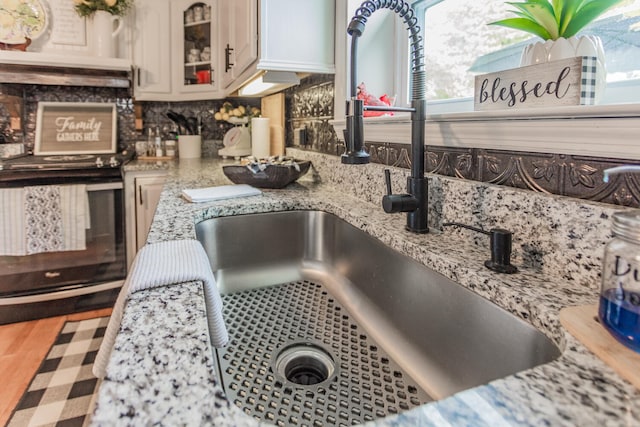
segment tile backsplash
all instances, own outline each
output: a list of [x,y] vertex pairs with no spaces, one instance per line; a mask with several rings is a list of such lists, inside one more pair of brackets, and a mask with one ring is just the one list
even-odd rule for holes
[[[624,164],[638,163],[630,160],[610,158],[600,158],[549,153],[534,153],[487,149],[427,146],[425,157],[427,172],[441,175],[558,195],[631,207],[640,207],[640,176],[636,174],[625,174],[614,177],[610,183],[604,183],[602,179],[604,169]],[[316,75],[303,80],[300,85],[286,90],[287,114],[287,145],[339,156],[344,150],[343,136],[336,135],[329,121],[333,119],[334,82],[332,75]],[[391,142],[381,143],[364,141],[372,162],[410,169],[411,161],[410,145]],[[298,129],[306,129],[304,141],[294,140],[294,135],[301,135]]]
[[217,145],[221,145],[226,132],[234,126],[226,121],[216,121],[213,116],[222,106],[224,102],[228,101],[234,106],[247,106],[260,108],[260,98],[237,98],[231,99],[196,101],[184,102],[143,102],[143,119],[145,126],[153,129],[157,126],[166,135],[172,128],[173,122],[166,116],[169,110],[174,111],[187,117],[195,117],[201,124],[201,132],[203,140],[215,141]]
[[[286,127],[286,138],[287,146],[297,145],[315,151],[331,154],[342,154],[338,139],[330,122],[334,117],[334,83],[332,75],[314,75],[301,81],[300,85],[286,90],[285,97],[287,122]],[[304,140],[294,144],[295,131],[304,128]]]
[[260,107],[260,99],[256,98],[229,99],[186,102],[142,102],[142,116],[144,128],[137,131],[134,100],[127,89],[34,85],[0,85],[0,92],[21,98],[24,106],[22,131],[11,130],[10,121],[10,112],[5,104],[0,103],[0,143],[16,142],[25,144],[28,150],[32,150],[35,144],[36,120],[38,102],[93,102],[116,103],[118,118],[118,151],[132,146],[137,140],[146,138],[146,130],[159,128],[165,136],[169,135],[173,123],[167,116],[167,111],[172,110],[189,117],[194,117],[200,121],[203,140],[211,142],[206,147],[205,155],[215,155],[217,146],[221,146],[224,135],[233,125],[226,122],[214,120],[213,114],[220,109],[224,101],[229,101],[235,106],[239,105]]
[[10,114],[5,104],[0,104],[0,133],[3,137],[4,142],[24,143],[29,150],[33,149],[35,141],[37,111],[39,102],[92,102],[115,103],[118,117],[118,150],[123,149],[136,140],[135,117],[132,99],[127,89],[88,87],[55,86],[33,85],[1,85],[2,93],[8,92],[12,95],[22,97],[24,109],[22,113],[22,131],[10,129]]
[[[640,207],[640,177],[634,174],[617,175],[610,183],[602,183],[602,171],[607,168],[634,162],[621,159],[504,151],[498,150],[427,146],[426,155],[427,171],[431,173],[547,193],[631,207]],[[145,128],[137,131],[134,101],[128,89],[7,84],[0,86],[0,93],[17,96],[24,99],[23,132],[11,130],[8,106],[0,102],[0,142],[23,142],[29,150],[34,147],[37,106],[39,101],[80,102],[116,102],[118,117],[118,150],[130,147],[137,140],[146,138],[145,129],[157,127],[166,135],[171,131],[172,123],[165,113],[171,110],[200,120],[203,139],[208,142],[204,147],[204,155],[214,156],[222,145],[224,134],[234,125],[213,119],[213,115],[226,100],[213,100],[186,102],[142,102],[142,117]],[[285,91],[286,113],[286,145],[339,156],[344,150],[343,138],[335,133],[330,122],[334,115],[334,75],[313,75],[302,80],[300,84]],[[391,142],[365,142],[372,162],[409,169],[412,155],[408,145]],[[233,104],[260,107],[260,98],[229,99]]]

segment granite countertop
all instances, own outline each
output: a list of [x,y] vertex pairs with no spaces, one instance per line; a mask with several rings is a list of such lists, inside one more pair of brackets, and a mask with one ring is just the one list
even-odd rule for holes
[[[541,247],[555,247],[561,252],[578,251],[569,262],[550,250],[543,267],[523,253],[518,257],[520,273],[512,276],[495,274],[482,266],[488,250],[477,245],[463,233],[441,233],[436,230],[428,235],[415,235],[404,231],[405,215],[387,215],[380,209],[378,196],[383,190],[381,165],[340,166],[336,157],[294,150],[295,157],[312,159],[314,169],[298,182],[280,190],[265,190],[261,196],[196,204],[188,203],[179,196],[183,188],[197,188],[230,183],[222,173],[221,164],[231,162],[215,159],[191,159],[172,162],[150,163],[135,162],[125,166],[125,172],[158,169],[167,170],[168,177],[148,238],[148,244],[167,240],[195,238],[194,224],[211,217],[284,210],[311,209],[330,212],[526,320],[555,341],[562,351],[560,359],[385,419],[375,421],[367,425],[502,426],[577,425],[640,426],[640,392],[590,352],[559,324],[559,311],[566,306],[597,303],[597,256],[591,254],[596,238],[600,247],[607,236],[596,218],[606,218],[616,210],[605,205],[576,202],[572,199],[547,196],[550,204],[542,208],[541,200],[524,191],[510,190],[483,185],[481,190],[470,191],[467,184],[451,178],[430,177],[434,201],[438,192],[457,196],[453,204],[434,202],[433,208],[438,214],[437,222],[454,218],[464,222],[464,214],[450,212],[452,205],[471,212],[469,197],[496,198],[506,210],[527,212],[532,206],[558,219],[550,228],[558,230],[564,226],[563,218],[570,214],[572,223],[586,224],[578,238],[566,243],[570,249],[560,250],[554,238],[527,234]],[[130,296],[105,378],[99,391],[92,425],[259,425],[227,400],[214,372],[213,355],[209,344],[201,283],[192,282],[137,292]],[[525,223],[509,225],[523,234],[541,219],[526,215]],[[401,183],[403,171],[394,171],[394,182]]]

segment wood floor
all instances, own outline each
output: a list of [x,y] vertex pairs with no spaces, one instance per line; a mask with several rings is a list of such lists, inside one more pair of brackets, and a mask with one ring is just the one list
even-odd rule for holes
[[40,365],[65,322],[69,320],[73,321],[110,315],[111,308],[43,319],[4,325],[0,325],[0,378],[2,382],[0,389],[0,426],[7,423],[15,406],[26,389],[30,381]]

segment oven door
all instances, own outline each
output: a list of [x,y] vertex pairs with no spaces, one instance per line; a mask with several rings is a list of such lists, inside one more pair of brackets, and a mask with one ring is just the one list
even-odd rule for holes
[[92,183],[87,185],[87,190],[90,218],[90,228],[86,229],[86,249],[80,250],[53,252],[46,252],[22,256],[0,256],[0,324],[8,323],[112,306],[126,273],[123,185],[121,180],[115,182]]

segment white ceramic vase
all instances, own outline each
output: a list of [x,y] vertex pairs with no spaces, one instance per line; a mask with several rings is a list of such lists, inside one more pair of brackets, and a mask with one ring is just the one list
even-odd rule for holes
[[606,87],[606,79],[605,56],[601,39],[599,37],[590,35],[583,36],[575,36],[568,38],[559,38],[556,40],[548,40],[534,43],[525,47],[522,53],[520,65],[523,66],[531,65],[580,56],[589,56],[597,58],[596,86],[596,104],[602,96]]
[[122,19],[118,16],[113,15],[108,12],[99,10],[94,13],[90,20],[93,32],[93,47],[94,55],[102,57],[111,57],[115,56],[116,38],[121,31],[124,23]]

